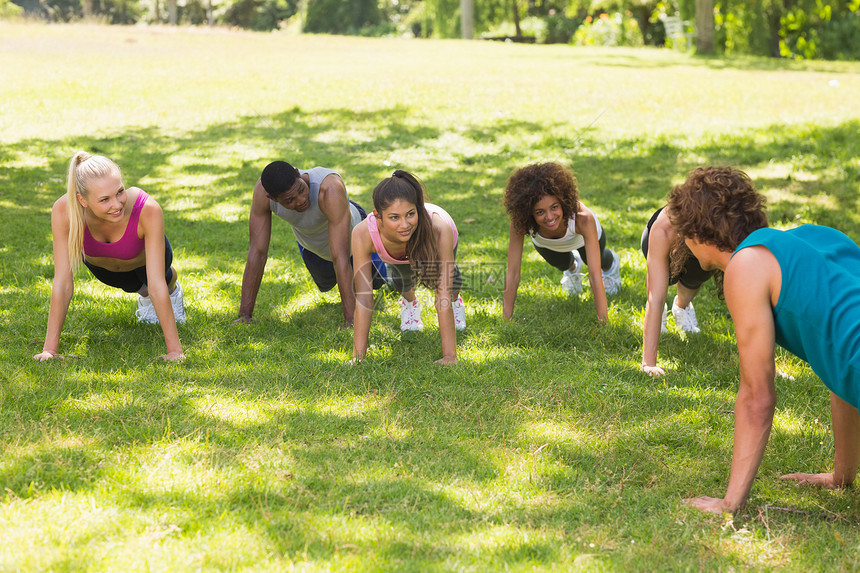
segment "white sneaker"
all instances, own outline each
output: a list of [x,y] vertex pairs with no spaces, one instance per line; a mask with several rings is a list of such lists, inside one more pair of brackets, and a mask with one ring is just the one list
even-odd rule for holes
[[158,324],[158,319],[152,301],[148,296],[144,297],[139,295],[138,300],[138,308],[135,314],[139,323]]
[[601,272],[604,284],[605,293],[608,295],[614,295],[621,289],[620,266],[620,258],[618,254],[612,251],[613,261],[612,266],[606,271]]
[[672,313],[674,317],[676,325],[684,331],[691,333],[699,333],[700,331],[692,301],[688,304],[687,308],[681,308],[676,305],[677,295],[673,302]]
[[177,283],[174,291],[169,297],[171,302],[176,323],[179,324],[184,324],[186,321],[186,315],[184,306],[183,293],[182,289],[179,283]]
[[458,299],[452,304],[454,319],[455,329],[459,331],[465,330],[466,326],[465,310],[463,301],[461,296],[458,294]]
[[666,328],[667,320],[667,306],[664,302],[664,307],[662,315],[661,329],[661,333],[667,333],[668,331],[667,326]]
[[414,301],[408,302],[405,298],[401,297],[400,301],[401,309],[401,331],[421,331],[423,328],[420,312],[420,303],[417,297]]
[[563,277],[561,280],[561,285],[564,291],[566,292],[571,296],[576,296],[582,294],[582,269],[583,263],[577,251],[573,251],[575,262],[574,270],[567,270],[563,271]]

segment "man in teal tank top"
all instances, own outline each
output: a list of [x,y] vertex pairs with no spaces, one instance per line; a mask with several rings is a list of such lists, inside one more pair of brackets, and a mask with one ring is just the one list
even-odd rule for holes
[[690,505],[712,513],[733,512],[745,504],[768,441],[776,405],[774,353],[775,342],[806,361],[829,389],[835,448],[833,472],[813,474],[792,473],[781,478],[826,488],[849,487],[855,480],[860,458],[860,248],[849,237],[834,229],[809,224],[785,232],[768,228],[763,199],[743,172],[725,166],[694,169],[685,183],[672,190],[667,209],[672,225],[704,268],[724,271],[723,286],[726,302],[734,322],[740,362],[740,383],[735,406],[734,449],[728,486],[723,499],[703,496],[685,500]]

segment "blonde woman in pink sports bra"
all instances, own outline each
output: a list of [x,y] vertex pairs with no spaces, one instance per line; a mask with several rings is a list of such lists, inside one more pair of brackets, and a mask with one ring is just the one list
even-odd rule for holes
[[176,281],[176,271],[172,267],[172,251],[164,233],[164,219],[161,207],[142,190],[134,187],[125,189],[118,166],[108,158],[79,151],[71,160],[68,173],[67,192],[54,203],[52,210],[53,255],[55,268],[46,336],[42,351],[33,358],[40,361],[63,357],[59,352],[59,339],[74,291],[74,272],[82,262],[100,282],[138,295],[138,322],[161,323],[168,352],[160,358],[169,361],[180,361],[185,359],[175,323],[186,321],[181,287]]
[[391,286],[401,294],[401,331],[422,330],[420,304],[415,294],[416,281],[434,290],[443,356],[436,363],[448,364],[456,362],[456,330],[465,330],[465,310],[459,293],[462,283],[462,277],[455,261],[458,238],[456,225],[448,213],[440,207],[425,202],[423,185],[411,174],[398,169],[388,178],[379,183],[373,193],[374,212],[355,227],[352,233],[356,304],[354,326],[353,361],[363,361],[366,354],[374,302],[372,287],[372,255],[377,254],[386,264]]

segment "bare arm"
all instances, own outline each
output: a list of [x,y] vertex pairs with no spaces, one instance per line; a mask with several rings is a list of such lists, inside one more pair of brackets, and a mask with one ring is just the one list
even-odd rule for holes
[[763,247],[750,247],[737,253],[726,269],[724,284],[726,301],[735,325],[740,364],[740,384],[735,405],[735,424],[733,453],[729,482],[724,499],[704,497],[687,500],[694,507],[714,513],[734,512],[745,504],[761,461],[771,429],[776,401],[774,382],[774,353],[775,335],[772,311],[774,293],[778,299],[780,267],[771,253]]
[[446,364],[457,363],[457,344],[453,310],[453,304],[451,288],[453,283],[454,267],[455,263],[453,251],[454,245],[453,231],[449,225],[438,217],[433,216],[433,223],[434,231],[437,235],[437,245],[440,269],[440,279],[436,287],[435,302],[443,356],[436,363]]
[[601,256],[596,221],[589,211],[580,210],[575,216],[577,232],[583,236],[585,242],[586,260],[589,281],[593,295],[598,320],[603,323],[608,322],[608,307],[601,267]]
[[516,231],[511,222],[509,230],[509,239],[507,265],[503,295],[503,314],[506,319],[511,320],[512,318],[518,287],[520,282],[522,258],[525,236]]
[[42,361],[57,357],[62,358],[59,352],[59,340],[62,329],[74,291],[73,276],[70,265],[68,251],[69,222],[67,210],[66,195],[54,202],[51,215],[53,256],[55,269],[52,286],[47,330],[42,352],[33,357],[37,360]]
[[794,473],[781,476],[782,479],[795,481],[801,484],[807,484],[830,489],[851,486],[855,480],[860,462],[860,414],[857,409],[831,392],[830,396],[832,424],[835,445],[834,468],[833,472],[811,474],[807,473]]
[[353,230],[352,239],[356,305],[354,315],[353,339],[354,343],[352,356],[354,361],[363,361],[367,351],[369,334],[374,304],[372,286],[372,263],[371,256],[373,249],[370,237],[366,227],[366,220],[358,224]]
[[141,212],[139,226],[143,231],[143,236],[145,247],[147,283],[148,292],[153,305],[164,335],[168,353],[160,357],[166,360],[171,361],[185,359],[179,338],[166,280],[165,257],[164,224],[162,209],[154,199],[150,198],[145,204]]
[[249,248],[247,260],[243,276],[238,322],[250,322],[267,260],[271,234],[271,222],[272,214],[269,204],[269,200],[260,181],[258,180],[253,191],[251,211],[249,218]]
[[647,295],[643,327],[642,370],[654,376],[664,375],[665,371],[657,365],[658,345],[661,332],[662,315],[668,291],[670,272],[669,254],[671,246],[673,234],[670,226],[660,224],[660,219],[664,216],[662,212],[653,225],[649,235],[648,246],[648,253],[646,261],[646,291]]
[[355,306],[355,296],[353,286],[353,271],[349,261],[351,250],[351,212],[345,186],[341,178],[331,173],[323,181],[320,187],[319,198],[319,207],[328,220],[329,244],[344,316],[345,326],[352,326]]

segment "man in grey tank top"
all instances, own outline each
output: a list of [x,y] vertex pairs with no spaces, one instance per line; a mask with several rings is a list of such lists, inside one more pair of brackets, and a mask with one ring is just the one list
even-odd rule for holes
[[[272,213],[290,223],[305,264],[320,291],[325,292],[337,286],[340,294],[345,327],[352,326],[355,303],[350,241],[352,228],[367,216],[364,210],[356,203],[348,199],[346,188],[339,174],[327,168],[316,167],[307,171],[300,170],[283,161],[275,161],[266,166],[254,188],[249,223],[250,245],[243,278],[238,322],[250,322],[267,260],[271,234]],[[384,279],[374,272],[374,288],[384,284]]]

